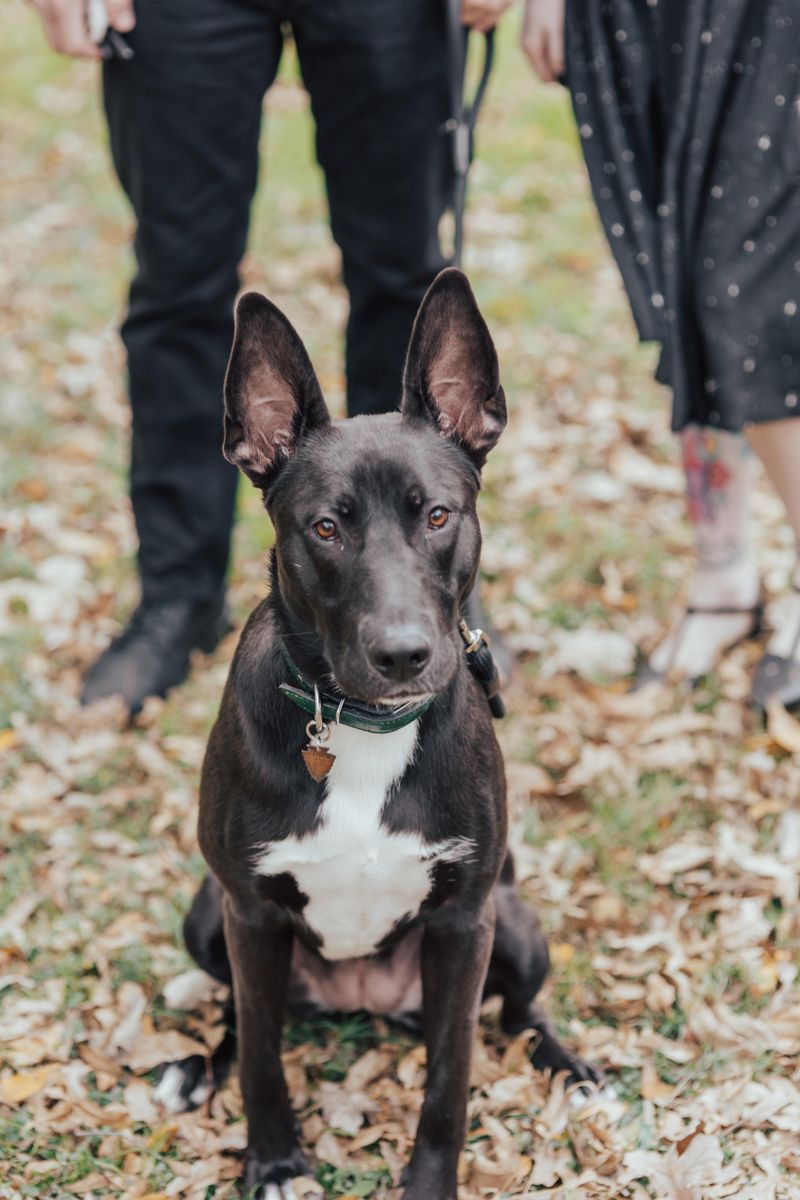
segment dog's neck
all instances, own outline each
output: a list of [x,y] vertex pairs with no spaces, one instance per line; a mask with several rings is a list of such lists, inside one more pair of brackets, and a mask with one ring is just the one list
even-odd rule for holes
[[327,690],[331,690],[335,682],[330,664],[325,656],[321,639],[318,632],[292,612],[274,579],[269,603],[273,613],[275,631],[302,675],[308,680]]

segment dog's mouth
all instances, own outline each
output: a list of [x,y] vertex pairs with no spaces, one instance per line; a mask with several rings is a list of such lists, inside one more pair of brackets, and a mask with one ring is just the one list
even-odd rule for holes
[[328,677],[339,694],[372,708],[388,711],[411,707],[428,702],[446,690],[450,684],[458,664],[457,646],[452,642],[436,648],[433,661],[415,676],[393,679],[382,676],[362,655],[350,655],[338,660],[332,655],[328,655],[329,670]]
[[350,699],[372,708],[400,714],[402,710],[426,703],[434,699],[438,693],[432,690],[417,690],[405,689],[382,694],[368,693],[366,689],[359,688],[353,689],[346,688],[334,674],[330,672],[329,679],[338,693]]
[[369,702],[373,707],[394,710],[410,707],[427,702],[435,698],[437,693],[428,691],[429,692],[404,692],[381,698]]

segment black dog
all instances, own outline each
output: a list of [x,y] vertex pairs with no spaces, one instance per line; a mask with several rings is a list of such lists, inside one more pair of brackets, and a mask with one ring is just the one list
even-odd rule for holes
[[[480,469],[507,421],[494,345],[464,275],[451,268],[437,278],[420,307],[408,355],[400,413],[331,422],[311,363],[295,330],[275,307],[255,293],[241,299],[226,384],[224,452],[262,491],[276,531],[271,596],[254,611],[241,637],[203,766],[199,834],[210,871],[185,922],[187,945],[199,964],[215,977],[232,982],[242,1091],[250,1128],[244,1182],[266,1200],[292,1196],[288,1180],[307,1171],[278,1054],[285,1007],[304,1014],[365,1009],[405,1021],[421,1018],[428,1054],[427,1090],[413,1154],[405,1175],[404,1200],[454,1200],[456,1168],[464,1137],[471,1045],[482,996],[500,994],[505,1031],[537,1030],[533,1064],[582,1080],[596,1078],[593,1070],[562,1047],[534,998],[548,970],[547,946],[537,921],[516,895],[507,828],[503,767],[485,696],[469,670],[458,628],[459,608],[475,581],[481,545],[475,506]],[[206,1064],[196,1058],[167,1068],[159,1093],[176,1108],[196,1103],[207,1094]],[[211,1062],[215,1082],[224,1076],[235,1052],[232,1027]]]

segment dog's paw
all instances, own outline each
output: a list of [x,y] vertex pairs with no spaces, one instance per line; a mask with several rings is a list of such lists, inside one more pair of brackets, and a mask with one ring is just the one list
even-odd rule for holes
[[306,1177],[294,1181],[290,1180],[282,1184],[272,1183],[258,1186],[252,1193],[245,1193],[252,1196],[254,1200],[324,1200],[324,1193],[319,1187]]
[[401,1195],[400,1200],[457,1200],[457,1181],[455,1167],[449,1162],[442,1162],[441,1156],[434,1151],[416,1146],[412,1158],[402,1171],[400,1177]]
[[213,1083],[209,1076],[207,1060],[198,1054],[180,1061],[165,1065],[160,1079],[154,1091],[154,1098],[168,1113],[176,1114],[198,1107],[208,1099],[214,1089]]
[[[545,1033],[536,1047],[532,1057],[533,1066],[538,1070],[549,1070],[553,1076],[566,1072],[568,1085],[594,1084],[596,1089],[602,1089],[605,1082],[603,1073],[579,1056],[571,1052],[555,1038]],[[589,1088],[576,1088],[576,1094],[587,1096]]]
[[605,1078],[603,1072],[579,1056],[567,1051],[565,1052],[566,1064],[558,1069],[568,1071],[568,1082],[571,1084],[592,1083],[601,1091],[605,1084]]
[[311,1178],[311,1172],[304,1154],[299,1147],[285,1157],[268,1160],[259,1159],[253,1152],[248,1151],[242,1184],[244,1195],[255,1200],[323,1200],[324,1194]]

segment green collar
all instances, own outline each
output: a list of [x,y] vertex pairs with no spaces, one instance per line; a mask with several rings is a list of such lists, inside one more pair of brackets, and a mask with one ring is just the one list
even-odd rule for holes
[[[336,723],[376,734],[391,733],[410,724],[421,716],[434,702],[434,696],[417,703],[407,702],[395,708],[374,708],[354,699],[340,697],[320,691],[321,710],[323,721]],[[304,676],[291,656],[282,639],[279,639],[279,646],[288,669],[296,684],[283,683],[279,685],[280,692],[305,712],[315,716],[315,687]]]

